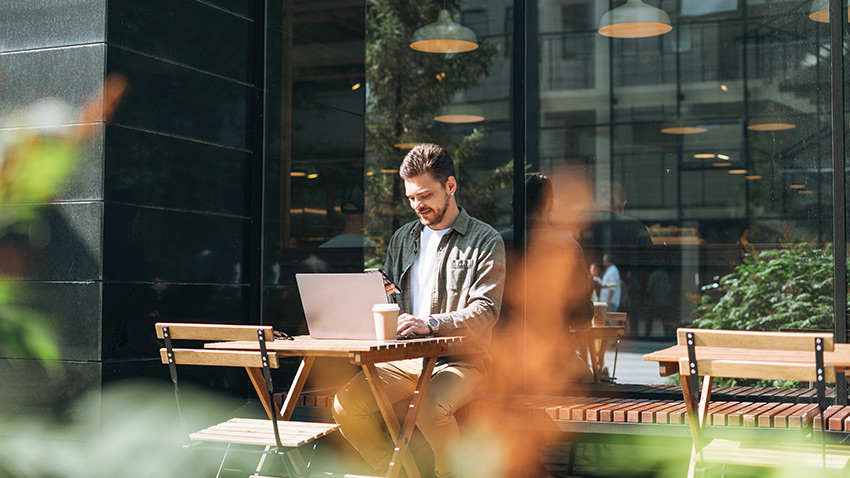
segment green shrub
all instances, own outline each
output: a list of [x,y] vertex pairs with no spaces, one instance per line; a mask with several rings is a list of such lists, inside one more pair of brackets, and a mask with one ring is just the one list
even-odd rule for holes
[[[710,289],[698,298],[698,305],[694,311],[693,325],[700,328],[739,330],[775,331],[782,329],[833,329],[834,313],[833,255],[831,245],[820,247],[810,243],[798,243],[788,242],[775,249],[759,250],[748,243],[744,243],[745,255],[741,263],[732,272],[719,280],[716,288]],[[715,379],[717,385],[800,387],[800,383],[764,380]]]
[[733,272],[720,279],[718,287],[702,295],[694,312],[694,326],[701,328],[744,330],[777,331],[781,329],[833,329],[834,311],[833,257],[831,245],[820,247],[806,242],[783,244],[781,248],[758,251],[751,245],[745,244],[746,253],[742,261]]

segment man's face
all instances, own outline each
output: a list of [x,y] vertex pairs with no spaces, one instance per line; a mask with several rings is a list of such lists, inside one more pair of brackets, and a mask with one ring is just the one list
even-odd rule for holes
[[422,224],[437,229],[442,229],[442,222],[452,201],[451,193],[455,190],[455,182],[454,177],[449,177],[445,185],[434,179],[429,172],[416,177],[405,180],[405,193],[411,207],[417,214]]

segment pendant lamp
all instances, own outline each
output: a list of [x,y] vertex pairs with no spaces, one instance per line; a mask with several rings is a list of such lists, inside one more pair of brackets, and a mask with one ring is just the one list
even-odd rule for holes
[[435,121],[446,123],[471,123],[480,122],[485,119],[480,108],[474,105],[447,105],[439,108],[434,118]]
[[410,46],[414,50],[431,53],[456,53],[472,51],[478,48],[477,38],[472,30],[452,21],[451,16],[448,10],[443,9],[439,13],[437,21],[417,29],[413,35]]
[[[809,18],[814,21],[822,23],[829,23],[829,0],[814,0],[812,4],[811,3]],[[848,21],[850,21],[850,12],[848,12]],[[848,1],[846,5],[850,5],[850,1]]]
[[782,131],[792,129],[796,127],[795,123],[791,123],[787,112],[783,111],[773,102],[767,102],[766,105],[753,104],[752,113],[747,123],[747,129],[753,131]]
[[660,131],[665,134],[684,135],[704,133],[708,131],[708,128],[700,124],[694,119],[686,115],[682,115],[675,119],[670,121],[664,122]]
[[617,38],[642,38],[662,35],[672,30],[671,22],[668,15],[664,10],[645,4],[640,0],[628,0],[625,4],[606,12],[600,20],[598,31],[601,35]]

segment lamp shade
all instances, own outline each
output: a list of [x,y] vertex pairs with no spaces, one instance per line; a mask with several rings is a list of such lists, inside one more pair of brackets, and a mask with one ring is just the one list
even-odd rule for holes
[[672,30],[671,22],[668,15],[664,10],[645,4],[640,0],[628,0],[625,4],[606,12],[600,20],[598,31],[601,35],[618,38],[641,38],[662,35]]
[[664,122],[660,131],[665,134],[682,135],[705,133],[709,129],[704,125],[699,124],[696,120],[686,116],[682,116],[670,121]]
[[782,131],[792,129],[796,127],[796,125],[776,118],[764,117],[758,118],[758,117],[750,120],[746,128],[752,131]]
[[[810,10],[809,18],[814,21],[822,23],[829,23],[829,0],[814,0],[811,5]],[[850,21],[850,12],[848,12],[848,21]],[[847,5],[850,5],[850,0],[848,0]]]
[[439,108],[434,118],[435,121],[446,123],[471,123],[480,122],[485,119],[480,108],[474,105],[447,105]]
[[436,22],[424,26],[416,30],[413,35],[410,46],[414,50],[431,53],[456,53],[472,51],[478,48],[477,38],[472,30],[452,21],[450,13],[446,10],[441,10]]
[[752,113],[747,122],[747,129],[753,131],[780,131],[792,129],[797,126],[792,122],[787,108],[781,106],[772,101],[765,102],[754,102],[751,106],[750,110]]

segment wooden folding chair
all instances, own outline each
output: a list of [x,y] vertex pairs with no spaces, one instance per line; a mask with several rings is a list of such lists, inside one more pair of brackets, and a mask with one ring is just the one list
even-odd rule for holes
[[[694,444],[689,465],[688,477],[693,477],[698,463],[706,464],[711,462],[759,467],[776,467],[792,457],[799,464],[806,456],[810,463],[813,457],[828,469],[846,469],[850,456],[846,453],[827,453],[824,443],[819,447],[803,443],[787,444],[766,449],[742,446],[740,442],[716,439],[705,444],[704,428],[707,422],[713,377],[807,381],[816,383],[819,409],[822,417],[826,407],[825,382],[835,382],[835,370],[833,365],[824,365],[824,352],[834,350],[833,334],[819,333],[752,332],[679,328],[677,332],[678,344],[687,347],[688,357],[680,360],[679,369],[689,425]],[[698,379],[704,377],[701,393]]]
[[[157,337],[164,340],[166,346],[160,349],[162,362],[169,365],[172,381],[178,391],[177,365],[241,367],[262,369],[265,386],[272,409],[268,411],[269,419],[234,418],[189,435],[191,440],[262,446],[264,455],[257,470],[263,466],[266,454],[280,456],[290,476],[306,477],[309,471],[299,448],[338,429],[338,425],[325,423],[281,421],[273,399],[273,384],[270,370],[279,367],[277,355],[267,353],[266,343],[274,340],[272,326],[253,326],[177,323],[156,323]],[[174,340],[203,341],[258,341],[259,351],[236,351],[195,348],[174,348]],[[226,451],[222,463],[228,457]]]

